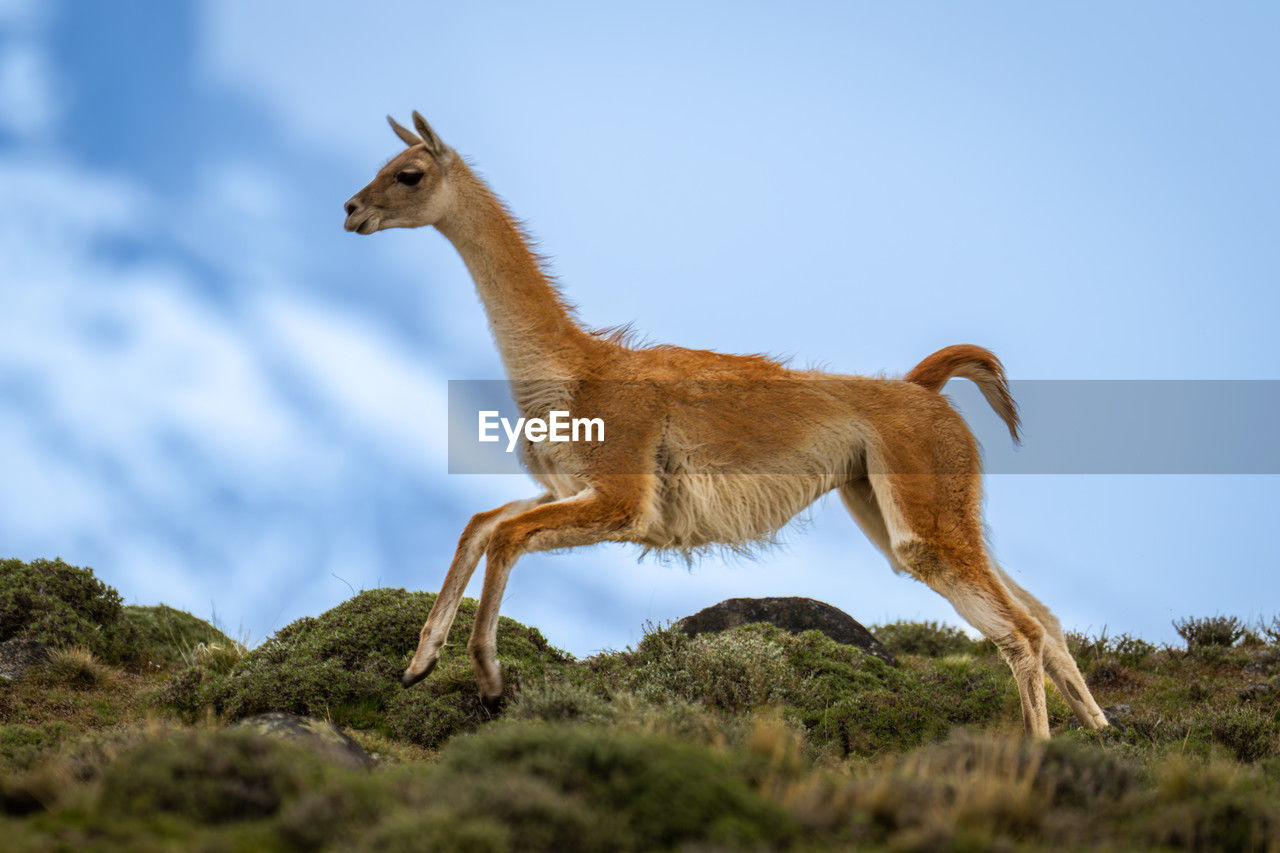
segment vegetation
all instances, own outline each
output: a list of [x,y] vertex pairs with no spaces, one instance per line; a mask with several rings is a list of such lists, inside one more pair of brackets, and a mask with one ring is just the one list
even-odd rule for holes
[[69,565],[61,560],[34,560],[28,564],[13,558],[0,561],[0,643],[11,639],[40,641],[56,648],[78,647],[110,663],[137,666],[149,664],[163,667],[175,665],[200,645],[230,647],[237,645],[218,628],[190,614],[167,606],[123,606],[120,593],[93,576],[92,570]]
[[[447,655],[429,680],[410,692],[401,689],[399,681],[435,595],[395,589],[367,590],[322,615],[296,620],[223,671],[199,661],[178,673],[163,693],[166,704],[192,720],[208,709],[231,720],[273,710],[318,717],[433,749],[460,731],[472,731],[490,718],[477,695],[468,655]],[[524,680],[543,676],[549,667],[569,663],[569,655],[551,647],[538,631],[502,617],[499,626],[498,651],[511,697]],[[448,641],[456,648],[464,648],[475,613],[475,601],[464,601]]]
[[950,655],[979,654],[989,649],[988,641],[972,639],[961,629],[933,621],[921,622],[903,622],[899,621],[875,627],[875,635],[884,645],[896,654],[910,654],[937,657]]
[[1237,617],[1216,616],[1207,618],[1198,618],[1190,617],[1174,622],[1175,631],[1186,641],[1189,650],[1193,651],[1210,648],[1230,648],[1244,635],[1245,627]]
[[164,667],[195,663],[198,657],[205,664],[220,668],[221,664],[215,663],[219,657],[237,658],[244,652],[244,646],[213,625],[186,612],[162,604],[154,606],[125,606],[121,615],[123,620],[131,624],[139,647],[134,656],[136,660],[147,660]]
[[79,645],[113,662],[124,662],[138,647],[134,626],[122,617],[122,605],[119,593],[94,577],[91,571],[69,565],[60,560],[36,560],[28,564],[15,559],[0,560],[0,642],[15,639],[35,640],[54,646]]
[[[475,603],[466,602],[438,670],[407,692],[397,682],[433,596],[391,589],[369,590],[323,614],[293,623],[250,651],[208,623],[171,608],[128,608],[88,571],[57,562],[6,563],[0,582],[0,622],[8,636],[42,640],[52,647],[47,662],[0,684],[0,829],[8,849],[492,850],[1079,849],[1280,850],[1280,621],[1249,626],[1222,616],[1178,622],[1186,647],[1161,647],[1127,635],[1068,638],[1087,679],[1116,724],[1102,735],[1079,730],[1054,690],[1049,691],[1053,741],[1032,743],[1019,736],[1018,700],[1006,667],[991,645],[943,624],[894,623],[873,630],[900,659],[896,668],[811,631],[797,636],[760,624],[693,638],[653,625],[635,648],[577,660],[551,647],[537,630],[503,619],[498,651],[509,685],[505,708],[492,716],[478,703],[465,645]],[[226,724],[263,711],[283,711],[332,720],[376,756],[372,771],[335,763],[318,751]],[[23,600],[70,615],[63,623],[15,605]]]

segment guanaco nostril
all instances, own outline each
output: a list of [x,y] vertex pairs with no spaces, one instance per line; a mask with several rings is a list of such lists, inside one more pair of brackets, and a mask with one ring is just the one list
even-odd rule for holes
[[350,215],[356,212],[358,205],[354,201],[350,201],[344,205],[347,214]]

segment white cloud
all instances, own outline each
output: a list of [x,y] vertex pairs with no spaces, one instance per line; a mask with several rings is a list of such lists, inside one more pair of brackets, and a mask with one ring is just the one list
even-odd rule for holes
[[47,136],[61,113],[61,100],[57,77],[40,37],[50,14],[49,5],[32,0],[0,0],[0,129],[27,141]]
[[[363,586],[388,573],[388,547],[383,513],[404,513],[397,501],[412,500],[445,458],[431,419],[444,417],[444,384],[404,347],[388,341],[375,323],[355,321],[300,290],[258,291],[242,305],[235,296],[213,299],[191,268],[144,250],[143,261],[121,261],[111,248],[154,241],[180,230],[182,213],[126,181],[109,180],[66,161],[0,161],[0,195],[23,213],[0,231],[0,270],[4,310],[0,314],[0,463],[7,487],[0,494],[0,537],[9,553],[27,558],[56,555],[91,565],[133,601],[164,601],[205,613],[211,599],[227,617],[260,637],[281,622],[344,598],[346,591],[330,572]],[[260,266],[265,287],[289,281],[287,271],[227,249],[226,234],[209,239],[207,259],[222,262],[213,275],[234,278],[242,261]],[[321,418],[297,397],[299,379],[324,408]]]
[[263,293],[255,299],[254,313],[264,338],[273,342],[310,388],[324,400],[333,416],[347,428],[357,430],[400,462],[416,466],[422,473],[441,473],[447,449],[447,380],[427,367],[421,357],[406,350],[372,323],[279,293]]
[[0,127],[22,138],[31,138],[44,135],[51,129],[60,113],[55,94],[56,88],[52,71],[44,53],[32,44],[8,44],[0,55]]

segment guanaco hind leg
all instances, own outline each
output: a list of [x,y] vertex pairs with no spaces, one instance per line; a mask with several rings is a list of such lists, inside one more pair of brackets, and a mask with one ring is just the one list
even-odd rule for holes
[[884,535],[870,537],[897,565],[947,598],[963,618],[996,644],[1010,667],[1018,688],[1026,734],[1046,738],[1049,733],[1044,683],[1044,653],[1047,630],[1005,584],[987,553],[982,536],[978,502],[979,474],[870,475],[869,479],[874,505],[869,501],[865,488],[853,483],[841,489],[845,502],[864,511],[854,517],[869,534],[882,529],[866,517],[866,511],[872,504],[881,510]]
[[1070,655],[1058,620],[1038,599],[1014,582],[989,556],[976,524],[937,525],[940,516],[954,520],[973,515],[962,506],[920,506],[920,489],[934,501],[969,501],[970,489],[956,488],[956,479],[939,478],[934,489],[924,480],[909,478],[908,501],[893,492],[892,478],[878,476],[875,486],[866,478],[842,486],[840,493],[855,520],[897,569],[908,571],[951,601],[957,613],[1000,647],[1017,681],[1027,734],[1048,735],[1048,716],[1044,702],[1043,675],[1046,671],[1082,724],[1097,730],[1108,723]]
[[1046,671],[1059,691],[1083,726],[1096,730],[1109,725],[1105,715],[1096,702],[1085,682],[1069,650],[1058,619],[1034,596],[1015,582],[998,564],[996,569],[1007,587],[1045,628],[1044,663]]

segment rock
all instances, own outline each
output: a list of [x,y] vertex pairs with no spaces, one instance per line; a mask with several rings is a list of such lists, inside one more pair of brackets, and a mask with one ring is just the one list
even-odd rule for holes
[[1238,693],[1238,697],[1243,701],[1261,701],[1265,699],[1274,692],[1274,686],[1265,682],[1256,682],[1248,685],[1241,689]]
[[722,631],[744,624],[763,622],[795,634],[810,630],[818,630],[836,642],[856,647],[892,665],[897,665],[894,656],[866,628],[844,612],[833,606],[813,599],[800,597],[774,597],[770,598],[736,598],[726,600],[679,620],[674,626],[689,636]]
[[1129,720],[1133,717],[1134,713],[1132,706],[1125,704],[1117,704],[1115,705],[1103,707],[1102,709],[1109,723],[1113,724],[1120,723]]
[[1265,647],[1250,653],[1250,660],[1244,667],[1244,671],[1253,674],[1269,674],[1280,668],[1280,649],[1273,647]]
[[45,643],[35,640],[13,638],[0,644],[0,677],[8,679],[16,678],[28,670],[42,666],[49,660],[49,648]]
[[[1128,722],[1132,721],[1134,714],[1132,706],[1125,704],[1118,704],[1101,708],[1111,728],[1123,733],[1127,728]],[[1082,728],[1080,723],[1073,715],[1066,723],[1067,730],[1074,730]]]
[[374,765],[374,760],[358,743],[329,722],[280,712],[272,712],[244,719],[233,724],[233,728],[246,728],[267,736],[287,740],[304,745],[340,764],[358,768],[366,768]]

